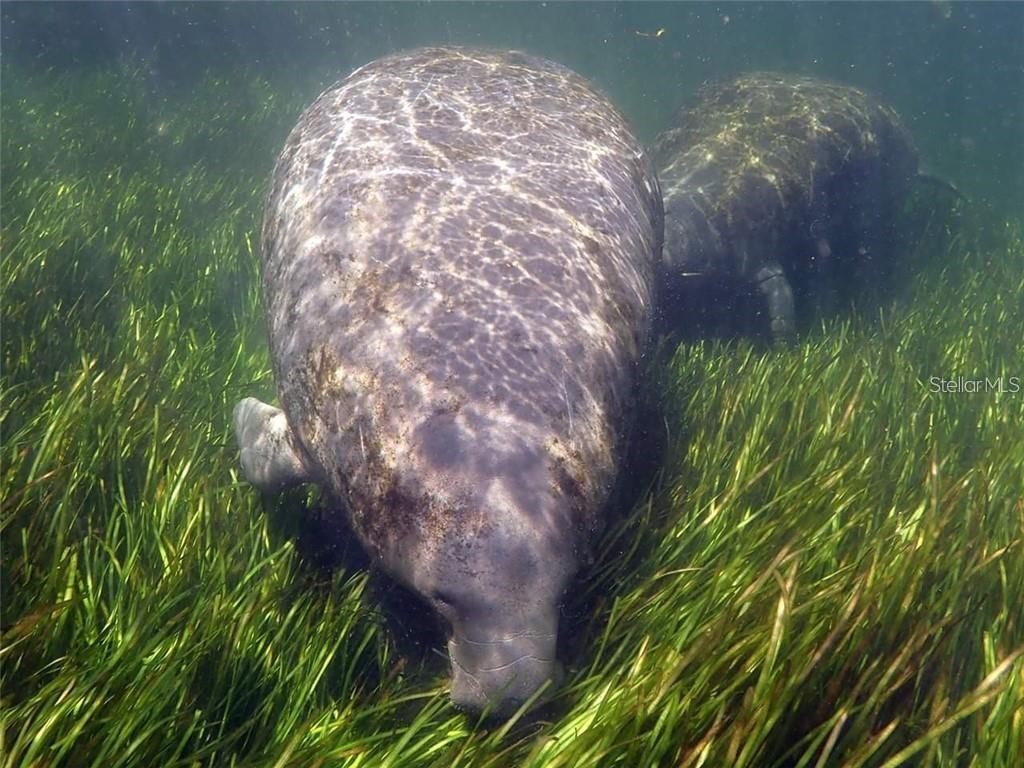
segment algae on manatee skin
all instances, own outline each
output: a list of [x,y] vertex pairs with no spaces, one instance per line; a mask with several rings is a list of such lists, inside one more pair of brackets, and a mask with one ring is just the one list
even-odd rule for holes
[[[3,117],[2,560],[4,765],[287,765],[733,765],[957,765],[968,754],[980,765],[1014,765],[1024,750],[1021,705],[1024,700],[1024,509],[1024,396],[932,393],[929,376],[1024,376],[1021,346],[1024,246],[1019,223],[934,220],[920,245],[938,254],[909,290],[875,315],[834,318],[792,350],[767,354],[745,343],[697,342],[680,346],[662,370],[669,442],[656,484],[600,543],[588,580],[568,601],[566,633],[577,634],[566,682],[546,716],[488,731],[448,706],[445,675],[428,646],[418,658],[365,595],[369,574],[359,569],[312,570],[288,539],[275,534],[259,501],[239,479],[228,423],[231,404],[254,386],[271,395],[251,243],[268,169],[263,159],[240,149],[217,174],[180,163],[172,142],[144,130],[146,111],[129,99],[139,74],[111,73],[91,79],[5,72]],[[166,106],[173,136],[221,131],[252,116],[232,109],[241,81],[206,84]],[[285,115],[251,136],[271,155],[306,98],[252,82]],[[60,281],[89,258],[105,259],[121,287],[117,302],[104,297],[103,282],[86,279],[75,293]],[[52,147],[60,148],[59,175],[46,171]]]

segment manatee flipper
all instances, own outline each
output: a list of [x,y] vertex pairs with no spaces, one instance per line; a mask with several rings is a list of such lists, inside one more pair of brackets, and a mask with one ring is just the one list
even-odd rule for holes
[[255,398],[250,397],[242,400],[235,406],[233,413],[234,432],[240,449],[242,470],[247,480],[264,492],[276,492],[288,486],[313,481],[313,474],[295,446],[294,439],[283,411],[262,402]]
[[759,270],[755,277],[756,286],[761,295],[765,298],[770,319],[772,339],[776,342],[789,343],[795,340],[795,312],[793,294],[790,284],[782,268],[778,263],[771,262]]

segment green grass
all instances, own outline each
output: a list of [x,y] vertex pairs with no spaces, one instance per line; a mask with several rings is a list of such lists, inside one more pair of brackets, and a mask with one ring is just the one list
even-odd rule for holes
[[546,708],[500,727],[482,725],[449,708],[443,667],[432,654],[407,652],[363,568],[317,570],[298,556],[294,538],[273,523],[298,501],[265,502],[239,478],[228,418],[238,397],[273,393],[258,301],[255,242],[263,190],[276,150],[310,94],[266,83],[208,80],[193,91],[152,98],[140,73],[30,77],[5,69],[3,122],[2,637],[2,766],[670,766],[1020,766],[1024,747],[1024,394],[934,394],[929,376],[1024,376],[1024,242],[1018,223],[977,234],[971,221],[929,223],[920,248],[938,249],[907,294],[875,311],[830,319],[793,349],[767,352],[745,343],[684,345],[656,372],[670,438],[657,483],[602,540],[599,557],[572,602],[570,675]]

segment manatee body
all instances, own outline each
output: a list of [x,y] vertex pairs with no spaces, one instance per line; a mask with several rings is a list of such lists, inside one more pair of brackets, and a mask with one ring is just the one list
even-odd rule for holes
[[664,193],[665,245],[662,262],[667,300],[691,287],[725,286],[726,295],[750,297],[749,310],[766,309],[774,339],[791,339],[795,332],[794,286],[815,301],[849,281],[878,284],[886,279],[894,219],[917,172],[917,155],[909,135],[895,113],[854,88],[799,76],[756,73],[705,89],[692,104],[681,109],[672,128],[659,135],[652,153]]
[[277,163],[265,212],[262,245],[263,297],[281,411],[249,397],[235,407],[235,428],[246,478],[266,491],[305,481],[319,483],[341,502],[355,532],[373,560],[432,604],[449,625],[453,702],[466,708],[506,714],[554,676],[559,601],[599,523],[621,460],[632,404],[635,369],[650,332],[653,284],[662,233],[661,193],[645,153],[615,109],[578,75],[555,63],[516,52],[431,48],[393,55],[366,65],[321,95],[301,116]]

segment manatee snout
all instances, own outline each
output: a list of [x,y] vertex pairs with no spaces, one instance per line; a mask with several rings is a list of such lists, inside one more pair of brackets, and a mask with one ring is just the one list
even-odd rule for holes
[[552,617],[518,633],[490,632],[477,626],[471,636],[455,630],[448,642],[452,673],[451,700],[459,708],[475,712],[485,711],[498,718],[508,717],[547,682],[557,685],[563,676],[562,667],[556,659],[557,613]]
[[[461,709],[503,719],[510,715],[547,683],[558,684],[562,671],[556,655],[561,600],[577,568],[568,537],[556,530],[531,528],[531,517],[523,510],[506,510],[497,516],[506,522],[483,535],[453,536],[446,547],[428,561],[420,550],[407,560],[419,564],[419,588],[448,627],[448,649],[451,668],[451,701]],[[553,495],[547,499],[547,510],[552,516],[565,500]]]

